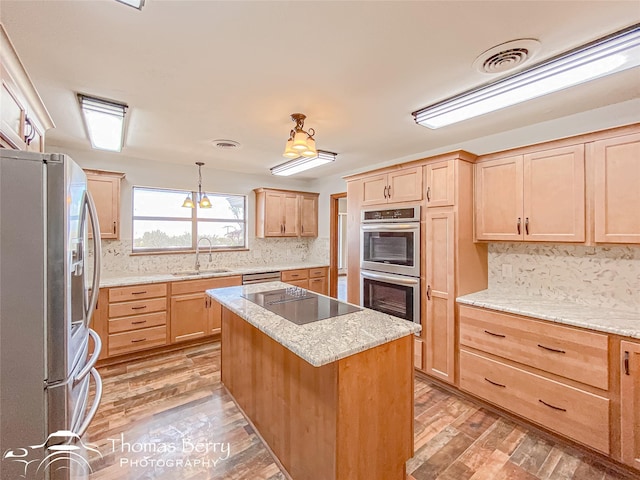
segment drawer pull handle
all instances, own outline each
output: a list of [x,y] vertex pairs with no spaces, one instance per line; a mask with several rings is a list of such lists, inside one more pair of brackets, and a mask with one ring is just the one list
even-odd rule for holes
[[296,274],[292,274],[291,277],[297,277],[300,275]]
[[130,322],[134,325],[137,324],[141,324],[146,323],[146,320],[141,320],[143,321],[136,321]]
[[521,233],[521,217],[518,217],[517,222],[517,232],[519,236]]
[[557,353],[561,353],[563,354],[567,353],[565,351],[560,349],[556,349],[549,347],[543,346],[545,345],[538,344],[538,348],[539,347],[543,349]]
[[629,355],[630,357],[629,351],[625,351],[624,354],[624,369],[625,375],[630,375],[630,368],[629,361],[630,363]]
[[426,193],[427,201],[429,202],[431,199],[431,192],[430,187],[431,186],[427,187]]
[[138,295],[147,293],[147,291],[141,291],[137,292],[131,292],[132,295]]
[[548,407],[552,408],[552,409],[561,411],[566,412],[567,410],[563,408],[552,405],[540,399],[539,398],[539,402],[543,404]]
[[484,332],[492,336],[498,337],[501,338],[506,338],[506,336],[502,334],[493,333],[493,332],[486,330],[484,330]]
[[502,384],[492,381],[485,377],[484,376],[484,380],[491,384],[502,388],[506,388],[506,385]]
[[529,235],[529,219],[530,218],[526,217],[525,222],[525,229],[526,235]]
[[431,288],[429,284],[427,287],[426,296],[427,296],[427,300],[431,301]]
[[131,343],[136,343],[146,341],[146,338],[142,338],[142,339],[131,340]]
[[132,310],[138,310],[147,308],[147,306],[145,305],[143,306],[135,307],[131,307]]

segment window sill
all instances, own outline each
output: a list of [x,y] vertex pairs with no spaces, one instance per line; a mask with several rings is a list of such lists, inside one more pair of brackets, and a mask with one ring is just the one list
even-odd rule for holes
[[[197,250],[176,250],[174,251],[158,251],[136,252],[131,252],[128,256],[138,256],[161,255],[167,255],[190,254],[195,254]],[[228,249],[212,249],[210,253],[227,252],[238,252],[249,251],[249,248],[230,248]],[[204,248],[200,250],[200,254],[209,254],[209,248]]]

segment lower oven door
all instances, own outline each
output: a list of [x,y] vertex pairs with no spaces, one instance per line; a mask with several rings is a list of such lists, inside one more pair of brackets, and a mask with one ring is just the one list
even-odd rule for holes
[[377,272],[361,270],[361,303],[363,307],[379,311],[420,324],[420,278]]

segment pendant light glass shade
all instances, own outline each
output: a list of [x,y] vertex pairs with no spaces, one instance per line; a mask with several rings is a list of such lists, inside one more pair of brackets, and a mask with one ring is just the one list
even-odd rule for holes
[[306,143],[306,149],[301,151],[300,154],[301,155],[309,158],[317,156],[317,151],[315,147],[315,141],[312,137],[308,137]]
[[184,201],[182,205],[182,207],[189,208],[194,208],[195,206],[190,194],[188,194]]
[[286,146],[285,151],[283,154],[283,156],[291,159],[296,158],[300,155],[292,148],[293,146],[293,140],[291,137],[287,142]]
[[295,134],[293,143],[292,148],[297,151],[302,151],[307,149],[307,139],[308,135],[303,130],[297,130]]
[[213,206],[212,205],[209,199],[206,194],[203,194],[199,202],[199,207],[202,208],[210,208]]

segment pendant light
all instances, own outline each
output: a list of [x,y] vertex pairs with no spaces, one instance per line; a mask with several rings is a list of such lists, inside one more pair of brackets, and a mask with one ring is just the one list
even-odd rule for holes
[[[212,206],[210,201],[206,194],[202,192],[202,180],[201,167],[205,165],[203,162],[194,162],[198,167],[198,173],[199,177],[198,182],[198,197],[197,197],[199,208],[211,208]],[[191,197],[191,193],[189,193],[183,202],[182,207],[189,208],[195,208],[195,203]]]
[[315,135],[315,131],[312,127],[307,131],[304,130],[304,121],[307,117],[303,114],[299,113],[291,114],[291,119],[297,124],[290,132],[290,133],[283,156],[290,159],[293,159],[301,156],[310,158],[315,157],[318,155],[315,145],[315,141],[313,137]]

